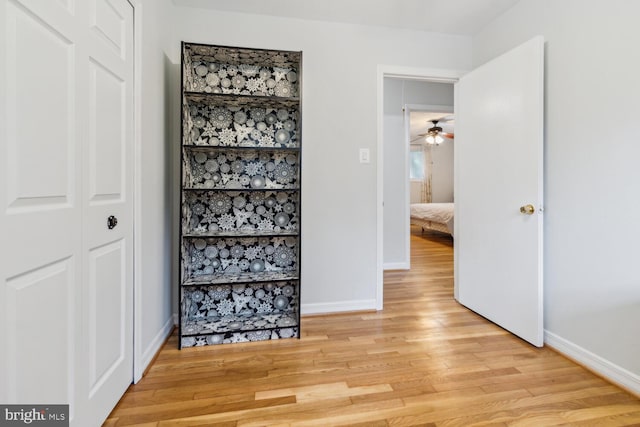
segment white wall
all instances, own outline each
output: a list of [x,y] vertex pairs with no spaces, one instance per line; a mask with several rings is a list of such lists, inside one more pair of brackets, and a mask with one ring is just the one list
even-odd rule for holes
[[[431,156],[431,164],[429,165],[432,171],[432,202],[439,203],[454,202],[454,173],[453,140],[447,138],[440,146],[434,147]],[[420,203],[422,192],[422,181],[412,180],[410,183],[410,203]]]
[[138,114],[136,118],[139,143],[138,161],[136,165],[137,184],[136,228],[135,233],[136,243],[135,350],[136,362],[134,376],[138,380],[173,326],[172,311],[172,265],[175,259],[172,254],[172,234],[177,222],[172,215],[172,207],[174,203],[170,189],[173,184],[171,176],[172,148],[180,143],[172,135],[171,117],[178,114],[173,111],[171,93],[166,84],[177,77],[172,72],[164,53],[166,18],[170,5],[168,0],[137,0],[135,4],[136,43],[139,54],[136,65]]
[[[172,62],[179,63],[179,41],[187,41],[226,45],[303,51],[303,67],[302,257],[302,313],[375,308],[376,286],[376,106],[377,65],[383,64],[425,68],[469,69],[471,56],[469,38],[400,30],[221,12],[191,8],[176,8],[171,24],[174,32]],[[358,164],[358,148],[370,148],[372,164]]]
[[638,244],[640,240],[640,166],[640,84],[637,77],[640,73],[639,27],[640,2],[628,0],[523,0],[475,37],[473,50],[474,64],[478,65],[537,34],[542,34],[546,41],[546,107],[545,178],[546,182],[545,245],[545,315],[546,341],[588,364],[640,393],[640,252]]
[[[446,83],[423,82],[415,80],[406,80],[394,78],[384,78],[384,154],[383,191],[384,205],[383,260],[385,269],[409,268],[408,221],[409,214],[408,210],[407,189],[409,182],[408,162],[406,156],[407,145],[403,109],[407,104],[436,105],[453,107],[453,85]],[[450,141],[434,149],[433,180],[433,201],[439,201],[453,194],[453,151]],[[450,154],[450,167],[447,172],[444,166],[447,160],[447,153]],[[437,68],[445,68],[439,64]]]

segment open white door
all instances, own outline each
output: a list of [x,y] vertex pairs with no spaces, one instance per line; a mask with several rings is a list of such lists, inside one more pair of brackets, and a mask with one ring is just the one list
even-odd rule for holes
[[460,303],[516,335],[537,346],[543,346],[543,266],[542,247],[543,177],[543,107],[544,43],[543,37],[537,37],[464,75],[456,85],[455,117],[456,121],[455,166],[455,229],[456,297]]

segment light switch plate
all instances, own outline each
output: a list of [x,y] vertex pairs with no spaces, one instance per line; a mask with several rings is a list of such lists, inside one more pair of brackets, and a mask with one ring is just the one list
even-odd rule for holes
[[369,164],[370,162],[370,150],[367,148],[361,148],[359,151],[359,160],[361,164]]

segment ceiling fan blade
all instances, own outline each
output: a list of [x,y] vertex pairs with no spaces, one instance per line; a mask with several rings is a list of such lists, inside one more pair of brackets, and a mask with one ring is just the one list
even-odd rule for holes
[[446,138],[454,139],[454,133],[448,133],[442,132],[444,133],[440,133],[440,135]]
[[424,136],[419,136],[410,140],[410,143],[413,143],[419,140],[423,140],[424,138]]

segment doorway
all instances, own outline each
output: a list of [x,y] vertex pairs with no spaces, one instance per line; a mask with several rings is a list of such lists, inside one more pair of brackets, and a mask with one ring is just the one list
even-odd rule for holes
[[[402,139],[403,149],[400,161],[396,158],[395,163],[401,165],[394,170],[400,170],[396,177],[400,180],[400,187],[405,191],[390,192],[391,184],[385,181],[385,169],[390,176],[388,167],[394,161],[385,150],[385,141],[390,124],[385,122],[385,106],[388,110],[390,101],[389,85],[396,85],[400,82],[406,86],[418,83],[445,83],[452,86],[463,73],[457,71],[433,69],[409,69],[401,67],[387,66],[378,66],[378,94],[377,111],[378,115],[377,162],[377,225],[376,300],[376,308],[380,311],[383,307],[383,271],[385,267],[409,268],[409,202],[410,198],[409,179],[409,156],[408,137],[406,130]],[[392,236],[401,236],[400,243],[395,242],[394,247],[399,248],[397,261],[391,262],[385,266],[385,238]],[[402,109],[411,104],[400,97],[400,122],[404,121]],[[391,222],[395,224],[394,230],[385,227],[385,215],[394,217]],[[399,201],[390,199],[399,197]],[[386,184],[389,191],[385,191]],[[391,207],[397,208],[392,211]]]
[[[409,197],[403,203],[409,203],[409,224],[419,226],[423,232],[440,233],[453,236],[454,166],[454,138],[453,85],[438,83],[426,83],[430,85],[438,85],[443,86],[450,91],[450,105],[405,105],[404,112],[406,125],[404,150],[408,152],[409,184]],[[389,180],[389,173],[386,173],[385,181]],[[385,218],[385,228],[389,221]]]
[[[542,228],[543,186],[544,39],[537,36],[460,77],[452,73],[432,71],[433,78],[410,69],[404,72],[415,79],[453,82],[457,80],[455,98],[458,124],[457,134],[455,176],[457,240],[454,263],[454,297],[462,304],[536,346],[543,345]],[[378,168],[377,275],[377,308],[383,308],[383,279],[382,272],[384,208],[383,130],[384,80],[394,72],[378,66]],[[395,71],[396,76],[402,76],[403,71]],[[503,132],[494,132],[499,126]],[[461,212],[474,214],[460,216]],[[488,251],[486,242],[492,243]]]
[[[452,84],[395,78],[385,78],[384,97],[384,181],[383,266],[385,270],[410,269],[409,222],[409,203],[452,202],[453,184],[453,148],[451,139],[439,137],[429,143],[425,137],[431,128],[435,128],[433,121],[447,117],[449,121],[453,116],[453,104],[454,92]],[[437,125],[448,129],[451,125],[443,121]],[[450,164],[447,168],[445,165],[448,160]]]

